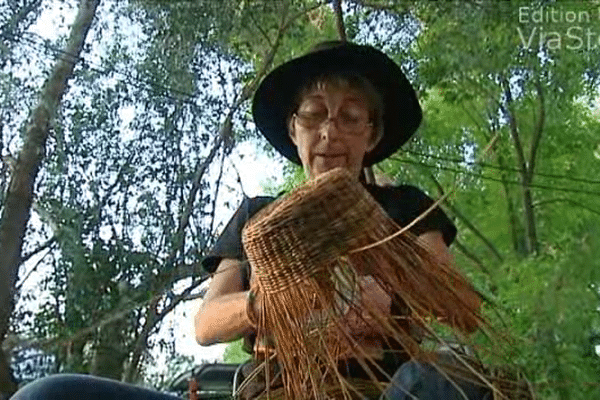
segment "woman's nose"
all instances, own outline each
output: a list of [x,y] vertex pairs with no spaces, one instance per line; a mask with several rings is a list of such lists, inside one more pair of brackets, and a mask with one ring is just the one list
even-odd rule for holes
[[340,132],[337,126],[337,119],[334,117],[330,117],[323,122],[320,127],[320,136],[322,140],[330,141],[335,140],[340,136]]

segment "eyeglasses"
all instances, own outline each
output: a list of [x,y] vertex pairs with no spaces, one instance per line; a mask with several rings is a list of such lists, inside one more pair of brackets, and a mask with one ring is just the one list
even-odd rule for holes
[[301,126],[307,129],[314,130],[320,129],[325,123],[333,122],[339,131],[344,134],[349,134],[358,135],[363,133],[367,127],[371,127],[374,125],[370,120],[353,116],[343,112],[338,114],[336,117],[330,118],[327,113],[301,112],[300,111],[292,115]]

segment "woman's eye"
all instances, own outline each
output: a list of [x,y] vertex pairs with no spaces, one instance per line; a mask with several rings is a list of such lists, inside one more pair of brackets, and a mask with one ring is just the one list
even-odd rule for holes
[[301,110],[300,113],[303,117],[308,119],[315,120],[319,120],[326,119],[328,114],[326,110],[312,109],[307,109],[305,110]]
[[362,116],[357,113],[347,112],[349,111],[341,113],[340,114],[340,118],[342,119],[346,122],[352,123],[356,123],[360,121]]
[[327,113],[327,108],[319,105],[317,104],[309,104],[299,108],[300,111],[304,113],[311,114],[318,114]]

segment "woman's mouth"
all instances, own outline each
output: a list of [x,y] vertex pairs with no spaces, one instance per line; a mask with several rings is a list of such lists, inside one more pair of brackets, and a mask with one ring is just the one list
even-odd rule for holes
[[344,154],[316,154],[315,161],[319,169],[323,169],[327,170],[338,167],[346,167],[346,158]]

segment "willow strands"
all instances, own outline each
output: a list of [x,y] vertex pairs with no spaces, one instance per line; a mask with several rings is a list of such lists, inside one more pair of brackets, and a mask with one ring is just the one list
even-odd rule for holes
[[[408,322],[421,326],[426,332],[430,332],[429,322],[441,318],[457,331],[468,332],[486,323],[470,299],[479,297],[465,277],[448,265],[437,261],[410,232],[397,233],[401,229],[360,184],[342,169],[334,169],[308,182],[262,209],[245,227],[242,233],[243,244],[254,276],[253,289],[263,297],[258,315],[257,340],[270,336],[274,344],[276,359],[283,371],[284,399],[351,399],[362,390],[338,372],[338,361],[351,356],[359,361],[379,391],[385,387],[376,378],[371,358],[350,330],[349,315],[365,331],[374,334],[403,349],[410,357],[435,362],[433,355],[422,349],[409,333]],[[363,301],[361,284],[367,276],[387,293],[396,294],[411,312],[406,316],[398,318]],[[502,392],[487,379],[482,379],[497,392]]]

